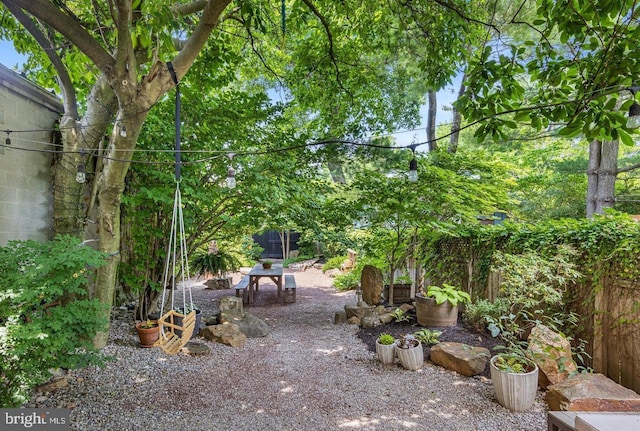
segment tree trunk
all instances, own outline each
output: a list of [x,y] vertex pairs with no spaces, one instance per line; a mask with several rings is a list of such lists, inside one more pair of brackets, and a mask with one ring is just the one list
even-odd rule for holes
[[[452,154],[456,153],[457,151],[459,139],[459,134],[461,123],[462,116],[459,110],[454,105],[452,113],[452,119],[451,134],[450,139],[449,146],[447,151]],[[466,75],[463,75],[460,86],[458,94],[458,100],[465,94],[466,88],[464,84]]]
[[428,147],[429,151],[433,151],[437,150],[437,144],[435,131],[436,127],[435,124],[436,120],[437,106],[437,102],[436,93],[433,89],[428,92],[428,105],[427,126],[426,130],[427,134]]
[[587,173],[588,179],[588,184],[586,202],[586,215],[589,219],[595,214],[603,214],[605,209],[615,206],[615,184],[617,173],[617,166],[619,147],[619,143],[617,140],[611,141],[604,141],[594,140],[589,147],[589,161]]

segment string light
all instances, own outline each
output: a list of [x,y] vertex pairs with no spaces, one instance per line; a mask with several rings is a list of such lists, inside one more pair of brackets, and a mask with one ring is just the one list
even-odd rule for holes
[[8,146],[12,145],[11,144],[10,135],[11,131],[9,130],[4,131],[7,133],[7,137],[5,141],[5,145]]
[[409,164],[408,181],[413,183],[417,182],[418,178],[418,170],[417,172],[418,166],[417,161],[415,157],[415,152],[416,144],[412,144],[410,148],[412,152],[412,159]]
[[635,95],[637,91],[640,87],[633,86],[628,89],[631,93],[634,100],[633,104],[630,106],[626,126],[629,129],[636,129],[640,128],[640,105],[635,99]]
[[86,181],[86,177],[84,159],[84,149],[82,149],[80,155],[80,162],[77,167],[76,180],[77,183],[84,184]]
[[[232,166],[228,167],[227,176],[225,183],[226,187],[230,189],[234,189],[236,187],[237,183],[235,177],[236,173]],[[235,155],[234,153],[230,153],[226,155],[229,159],[231,163],[232,162]]]

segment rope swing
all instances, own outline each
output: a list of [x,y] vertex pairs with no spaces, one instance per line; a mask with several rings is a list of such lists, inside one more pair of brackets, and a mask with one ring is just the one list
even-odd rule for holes
[[[178,353],[190,339],[195,329],[196,317],[196,312],[193,302],[189,280],[187,249],[180,189],[181,172],[180,139],[180,88],[173,66],[169,61],[167,65],[172,78],[176,86],[175,125],[175,179],[176,185],[170,235],[163,278],[163,290],[159,322],[159,339],[154,345],[160,347],[168,354],[172,355]],[[179,279],[182,289],[182,308],[175,308],[176,279]],[[171,309],[163,315],[167,294],[171,297]],[[179,267],[179,273],[175,272]]]

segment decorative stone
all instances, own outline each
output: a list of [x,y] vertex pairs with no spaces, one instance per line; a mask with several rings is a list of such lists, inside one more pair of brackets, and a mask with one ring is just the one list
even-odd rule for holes
[[528,356],[533,359],[540,369],[539,378],[539,384],[542,388],[546,388],[550,385],[558,383],[564,380],[577,371],[577,366],[572,357],[571,346],[568,340],[560,334],[553,331],[544,325],[538,324],[532,330],[528,338]]
[[431,347],[430,360],[436,364],[465,376],[472,376],[480,374],[484,371],[490,358],[490,354],[489,350],[483,347],[473,346],[461,343],[451,342],[442,342]]
[[381,270],[371,265],[365,265],[362,271],[361,278],[361,287],[364,301],[371,305],[377,305],[382,303],[383,275]]
[[68,381],[67,377],[56,377],[50,381],[37,387],[36,392],[46,393],[48,392],[52,392],[58,389],[68,386]]
[[342,324],[347,322],[347,316],[345,311],[341,311],[343,312],[336,312],[334,316],[334,324]]
[[208,340],[217,342],[228,345],[232,347],[241,347],[245,345],[247,339],[246,335],[241,332],[238,325],[231,323],[221,324],[206,327],[203,333],[204,338]]
[[546,401],[551,411],[610,411],[615,412],[640,411],[640,395],[616,383],[602,374],[585,374],[574,375],[554,385],[549,386],[546,396]]
[[412,305],[408,303],[404,303],[396,307],[401,309],[406,313],[415,309],[416,308]]
[[258,338],[267,336],[270,332],[270,329],[266,323],[266,322],[249,313],[245,313],[234,310],[229,310],[220,313],[220,323],[224,324],[227,323],[237,324],[241,332],[249,338]]
[[360,326],[361,322],[360,318],[359,318],[356,316],[351,316],[353,317],[348,318],[347,322],[350,324]]
[[376,316],[364,316],[361,320],[361,327],[366,329],[375,327],[380,326],[381,323],[379,318]]
[[388,324],[393,322],[394,320],[394,318],[392,314],[390,313],[379,314],[379,319],[382,324]]
[[339,269],[335,268],[325,271],[325,275],[329,277],[334,278],[337,276],[342,274],[342,273]]
[[220,311],[235,310],[243,313],[243,304],[242,299],[235,296],[225,296],[220,299],[219,304]]
[[354,316],[360,319],[366,316],[372,316],[372,308],[366,304],[365,306],[351,305],[348,304],[344,306],[347,318],[348,319]]
[[232,280],[229,276],[224,278],[216,278],[210,279],[205,282],[206,289],[217,290],[230,289],[232,285]]
[[211,349],[207,346],[203,344],[189,341],[185,345],[180,351],[184,353],[193,356],[202,356],[211,354]]

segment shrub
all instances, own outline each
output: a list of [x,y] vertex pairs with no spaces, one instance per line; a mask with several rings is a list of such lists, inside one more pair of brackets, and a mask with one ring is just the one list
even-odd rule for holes
[[355,271],[352,271],[336,276],[334,280],[334,286],[339,290],[349,290],[356,289],[360,281],[360,273]]
[[[495,322],[499,321],[500,317],[508,314],[509,308],[509,304],[504,298],[498,298],[493,302],[488,301],[490,300],[481,299],[466,305],[464,313],[465,320],[469,326],[480,332],[488,329],[490,330],[495,327],[489,325],[495,325]],[[498,333],[491,333],[494,337],[498,335]]]
[[107,323],[103,306],[97,299],[86,299],[86,284],[92,269],[104,263],[105,255],[81,244],[78,239],[68,236],[61,236],[50,242],[42,243],[34,241],[12,241],[0,249],[0,354],[3,358],[0,364],[0,404],[5,407],[18,406],[26,401],[30,390],[50,377],[49,368],[75,368],[90,364],[101,364],[104,358],[94,350],[92,341],[98,331],[106,330]]
[[324,272],[331,269],[340,269],[340,267],[344,261],[349,258],[345,255],[341,255],[339,256],[335,256],[331,258],[328,259],[325,263],[322,268],[323,273]]

